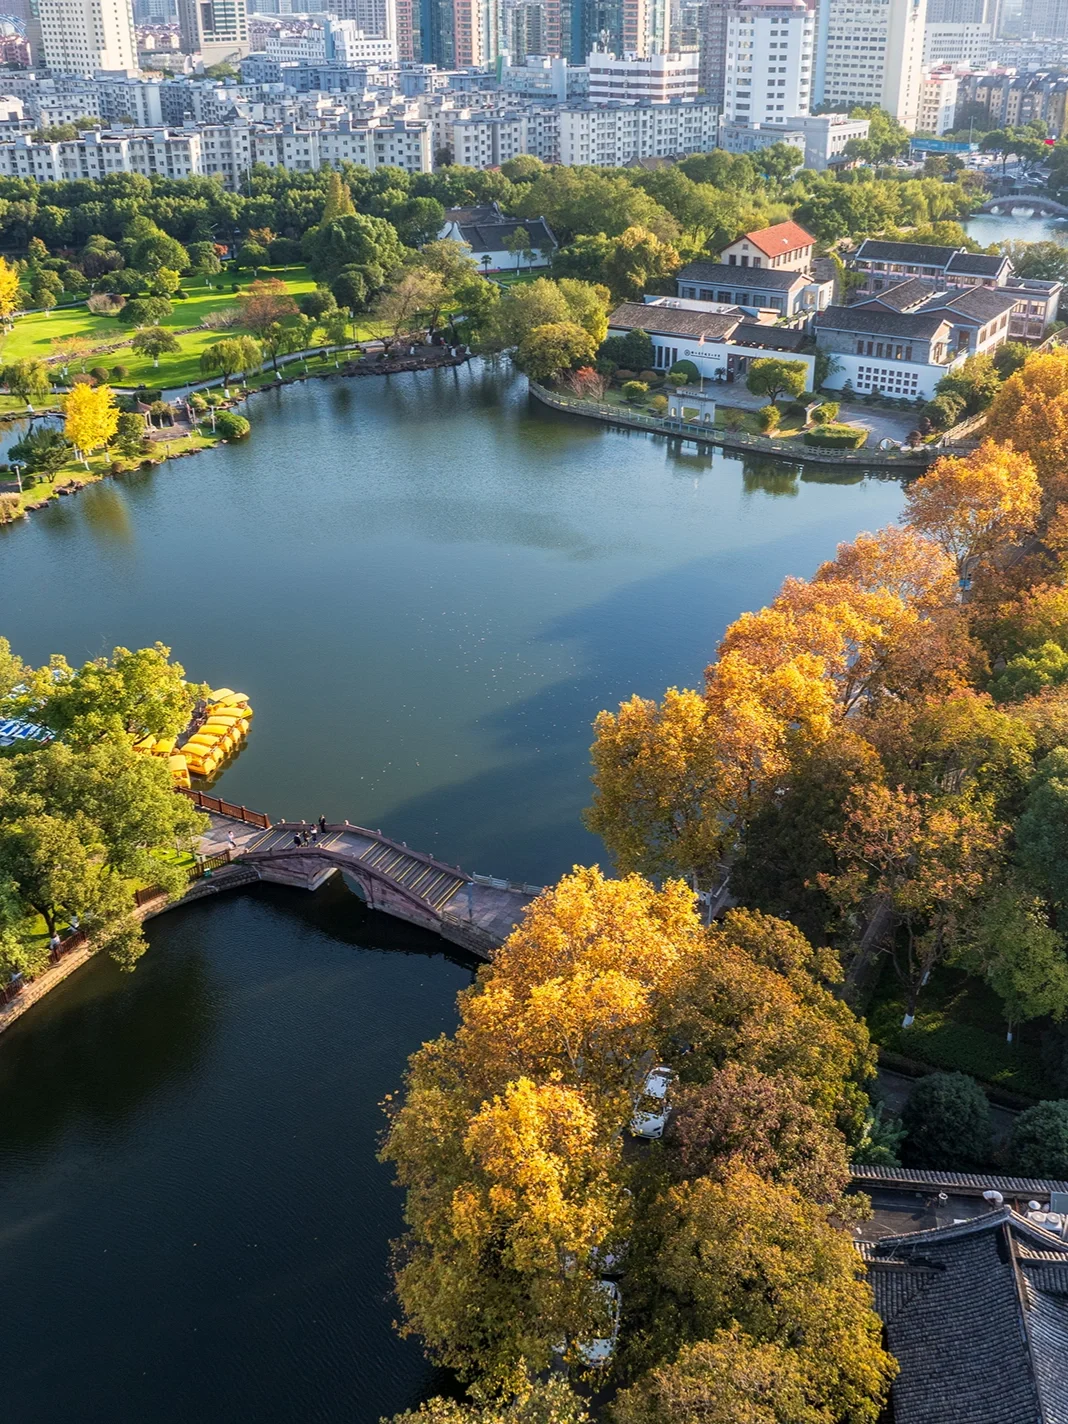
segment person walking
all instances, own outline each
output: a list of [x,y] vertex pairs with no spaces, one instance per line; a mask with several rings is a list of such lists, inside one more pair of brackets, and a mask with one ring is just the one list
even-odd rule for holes
[[229,829],[227,833],[227,839],[230,850],[236,849],[236,841],[233,830]]
[[301,834],[298,832],[294,833],[293,841],[294,845],[299,847],[302,843],[301,838]]
[[326,820],[325,815],[321,815],[318,819],[318,825],[320,834],[325,834],[326,828]]

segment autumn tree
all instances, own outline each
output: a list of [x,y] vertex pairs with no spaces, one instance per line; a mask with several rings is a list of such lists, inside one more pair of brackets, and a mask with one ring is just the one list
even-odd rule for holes
[[327,177],[326,197],[321,222],[324,226],[342,217],[354,216],[356,211],[350,190],[338,171],[331,169]]
[[807,1102],[805,1088],[782,1073],[766,1073],[730,1061],[711,1075],[707,1082],[686,1087],[676,1097],[667,1135],[668,1146],[678,1155],[679,1170],[687,1177],[717,1176],[739,1163],[769,1180],[792,1183],[806,1199],[828,1202],[837,1200],[850,1178],[845,1142],[840,1132]]
[[945,457],[936,462],[925,475],[905,487],[906,509],[903,519],[909,526],[932,539],[955,564],[960,581],[969,579],[980,564],[987,562],[1032,531],[1039,512],[1040,491],[1034,465],[1028,456],[1002,447],[987,438],[975,453],[964,457]]
[[297,314],[298,307],[283,281],[277,278],[254,280],[246,290],[238,295],[242,324],[256,336],[262,336],[263,332],[273,324]]
[[20,306],[20,280],[18,272],[5,258],[0,258],[0,323],[8,324]]
[[546,1380],[530,1383],[509,1402],[477,1403],[463,1402],[439,1396],[421,1404],[417,1410],[405,1411],[382,1424],[589,1424],[585,1401],[573,1392],[567,1381],[557,1375]]
[[446,296],[446,288],[441,275],[428,269],[417,268],[403,273],[392,287],[382,292],[374,306],[375,318],[385,324],[396,338],[403,332],[410,332],[417,326],[426,324],[432,313],[439,312]]
[[1054,503],[1064,498],[1068,490],[1064,474],[1068,466],[1068,348],[1061,346],[1048,351],[1032,353],[1022,367],[1006,380],[992,403],[985,427],[987,437],[997,445],[1007,445],[1030,458],[1047,500]]
[[827,1419],[876,1424],[896,1368],[880,1344],[881,1326],[851,1237],[830,1222],[828,1208],[805,1201],[793,1187],[771,1184],[739,1165],[719,1179],[699,1178],[671,1188],[642,1219],[647,1238],[637,1240],[632,1248],[643,1267],[631,1284],[635,1313],[645,1327],[641,1353],[655,1369],[701,1341],[715,1341],[720,1331],[739,1330],[751,1343],[784,1346],[795,1368],[787,1373],[787,1382],[799,1391],[807,1407]]
[[992,820],[988,806],[972,798],[920,795],[880,783],[857,789],[851,797],[843,830],[828,837],[842,867],[838,874],[823,877],[821,881],[857,933],[862,927],[856,916],[861,913],[869,924],[885,918],[891,943],[890,952],[899,977],[907,992],[905,1026],[912,1024],[920,992],[935,965],[956,948],[962,919],[979,894],[1001,853],[1005,828]]
[[64,403],[65,412],[64,433],[88,468],[88,455],[100,447],[108,444],[115,434],[118,426],[118,412],[113,391],[108,385],[93,386],[86,384],[78,384],[72,388]]
[[786,1342],[755,1342],[736,1325],[716,1332],[713,1338],[684,1346],[675,1359],[652,1368],[616,1399],[612,1414],[616,1424],[685,1424],[694,1419],[706,1424],[826,1424],[829,1415],[808,1398],[802,1362]]

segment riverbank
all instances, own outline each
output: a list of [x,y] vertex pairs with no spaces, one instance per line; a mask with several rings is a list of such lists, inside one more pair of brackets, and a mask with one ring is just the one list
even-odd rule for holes
[[947,451],[941,447],[921,447],[916,449],[833,451],[758,435],[729,431],[696,422],[635,411],[625,411],[610,405],[563,395],[553,392],[531,380],[528,384],[531,395],[542,404],[566,413],[600,421],[605,424],[642,430],[670,438],[739,453],[766,455],[795,465],[814,464],[839,467],[861,467],[867,470],[921,471]]

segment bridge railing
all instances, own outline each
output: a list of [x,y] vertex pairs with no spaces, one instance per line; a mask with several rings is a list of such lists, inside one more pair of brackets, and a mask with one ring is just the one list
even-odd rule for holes
[[260,829],[270,829],[272,823],[267,815],[249,809],[242,805],[236,805],[191,788],[175,788],[183,795],[191,799],[198,808],[237,820]]

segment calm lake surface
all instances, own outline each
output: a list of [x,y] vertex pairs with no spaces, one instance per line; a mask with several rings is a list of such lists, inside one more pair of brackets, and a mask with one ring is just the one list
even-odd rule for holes
[[[250,441],[90,489],[0,533],[0,628],[29,661],[60,651],[72,660],[162,639],[195,677],[248,692],[256,713],[248,746],[220,783],[223,794],[275,816],[351,818],[478,871],[543,883],[603,853],[581,826],[592,716],[633,692],[656,696],[667,684],[696,685],[727,622],[771,597],[786,573],[807,574],[844,539],[895,520],[902,502],[897,483],[711,456],[534,407],[510,371],[476,363],[464,370],[295,386],[252,401]],[[375,1421],[441,1386],[415,1346],[392,1335],[387,1242],[400,1231],[400,1198],[374,1157],[382,1096],[397,1088],[409,1052],[455,1022],[454,996],[471,972],[433,939],[370,913],[340,885],[312,897],[270,886],[175,912],[152,923],[150,952],[132,977],[94,961],[0,1040],[0,1310],[9,1344],[4,1373],[6,1413],[21,1421],[79,1420],[79,1424]]]

